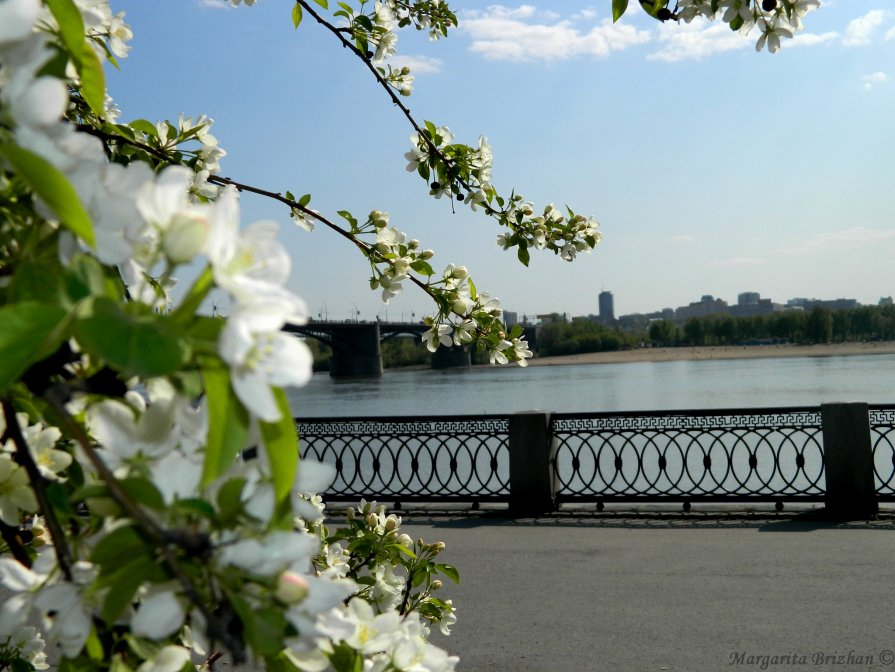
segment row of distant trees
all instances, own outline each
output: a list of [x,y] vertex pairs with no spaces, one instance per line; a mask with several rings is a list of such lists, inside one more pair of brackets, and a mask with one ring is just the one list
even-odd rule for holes
[[576,321],[571,323],[559,321],[542,326],[538,333],[538,356],[565,355],[592,352],[611,351],[639,347],[646,339],[646,333],[642,331],[623,331],[594,321]]
[[[625,330],[591,321],[564,322],[560,320],[541,326],[538,335],[538,356],[549,356],[620,350],[641,347],[645,342],[657,346],[708,346],[742,344],[765,341],[789,342],[802,344],[870,340],[895,340],[895,306],[863,306],[853,309],[839,310],[817,307],[809,311],[784,311],[762,316],[736,318],[726,314],[715,314],[689,319],[682,326],[666,320],[655,321],[645,330]],[[430,354],[420,340],[401,338],[382,342],[383,366],[387,368],[429,364]],[[306,339],[314,357],[314,370],[329,370],[330,348],[312,339]],[[477,357],[473,352],[473,363],[486,363],[487,357]]]
[[691,346],[712,345],[728,345],[753,341],[774,340],[804,344],[872,340],[895,340],[895,306],[862,306],[854,309],[838,310],[816,307],[809,311],[785,311],[763,316],[737,318],[724,314],[715,314],[690,319],[682,327],[665,320],[652,323],[648,331],[649,341],[656,345],[668,346],[687,345]]

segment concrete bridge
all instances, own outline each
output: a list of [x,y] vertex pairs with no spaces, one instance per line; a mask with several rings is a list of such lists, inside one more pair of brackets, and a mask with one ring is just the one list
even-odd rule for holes
[[[286,324],[284,331],[315,339],[329,346],[332,351],[330,363],[330,376],[335,378],[358,377],[377,377],[382,375],[381,343],[392,338],[411,337],[419,340],[428,327],[421,323],[391,322],[318,321],[312,320],[304,325]],[[468,346],[445,347],[441,346],[431,356],[431,369],[463,368],[472,365]],[[525,335],[531,347],[535,345],[535,331],[532,326],[525,329]]]
[[[380,322],[335,322],[311,320],[307,325],[286,324],[284,331],[315,339],[331,347],[330,376],[335,378],[356,377],[377,377],[382,375],[381,343],[386,340],[403,336],[413,337],[419,340],[428,327],[420,323]],[[432,354],[431,365],[433,369],[462,368],[471,366],[470,352],[467,347],[457,346],[452,348],[440,347]]]

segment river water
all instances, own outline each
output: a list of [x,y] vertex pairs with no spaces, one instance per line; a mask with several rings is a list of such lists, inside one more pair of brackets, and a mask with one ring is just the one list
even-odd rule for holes
[[287,391],[296,418],[322,417],[478,414],[500,414],[531,410],[575,412],[737,408],[816,405],[832,401],[863,401],[869,403],[895,403],[895,355],[843,356],[655,362],[521,367],[479,367],[461,370],[386,371],[381,379],[332,380],[326,373],[314,375],[308,386]]

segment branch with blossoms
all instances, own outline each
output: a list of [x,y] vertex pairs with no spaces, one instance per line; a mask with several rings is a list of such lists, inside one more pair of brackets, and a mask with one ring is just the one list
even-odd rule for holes
[[[590,252],[601,240],[597,222],[568,210],[568,219],[551,204],[544,208],[542,215],[534,216],[535,206],[514,192],[507,197],[499,195],[491,182],[492,154],[486,139],[482,136],[477,147],[453,142],[453,134],[445,127],[438,127],[430,121],[418,122],[395,92],[410,96],[410,87],[405,83],[396,86],[394,71],[387,63],[388,71],[377,64],[396,54],[394,27],[410,24],[428,26],[431,19],[427,13],[434,6],[444,12],[441,23],[435,22],[429,36],[434,39],[447,34],[448,26],[457,24],[456,17],[442,2],[422,3],[377,2],[368,14],[363,14],[364,1],[357,14],[341,4],[334,16],[350,21],[350,29],[339,28],[325,19],[304,0],[297,0],[297,6],[301,7],[365,64],[395,106],[399,108],[413,129],[411,150],[406,154],[408,172],[417,172],[428,186],[430,195],[469,205],[473,212],[479,208],[509,232],[498,237],[498,244],[505,250],[516,247],[518,259],[527,266],[530,260],[530,249],[551,251],[571,262],[579,252]],[[406,80],[410,73],[407,67],[401,69],[401,76]],[[377,46],[374,53],[365,48],[368,43]]]
[[[791,38],[803,28],[802,19],[807,13],[820,6],[820,0],[677,0],[673,3],[669,0],[640,0],[640,5],[648,14],[661,21],[683,21],[689,23],[699,16],[712,21],[720,17],[732,30],[745,35],[757,29],[760,34],[755,46],[757,52],[766,47],[770,53],[776,53],[781,47],[781,38]],[[628,9],[628,0],[612,0],[613,21],[618,21]]]

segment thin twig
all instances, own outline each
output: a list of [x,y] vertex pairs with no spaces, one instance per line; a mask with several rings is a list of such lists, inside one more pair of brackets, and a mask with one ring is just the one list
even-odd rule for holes
[[45,479],[41,474],[32,456],[17,419],[15,410],[9,398],[4,396],[2,405],[7,427],[7,433],[14,443],[18,461],[26,470],[41,511],[45,519],[54,547],[59,566],[66,580],[72,580],[71,568],[73,564],[73,558],[65,534],[47,495]]
[[245,654],[245,647],[242,641],[229,633],[227,628],[208,607],[191,580],[184,572],[171,546],[172,535],[162,528],[128,496],[117,479],[93,447],[91,442],[85,431],[70,415],[64,405],[52,388],[43,396],[60,417],[66,429],[79,445],[91,463],[100,475],[116,503],[129,514],[159,548],[165,564],[180,584],[190,601],[198,607],[205,619],[211,640],[218,639],[230,650],[235,663],[243,662]]

